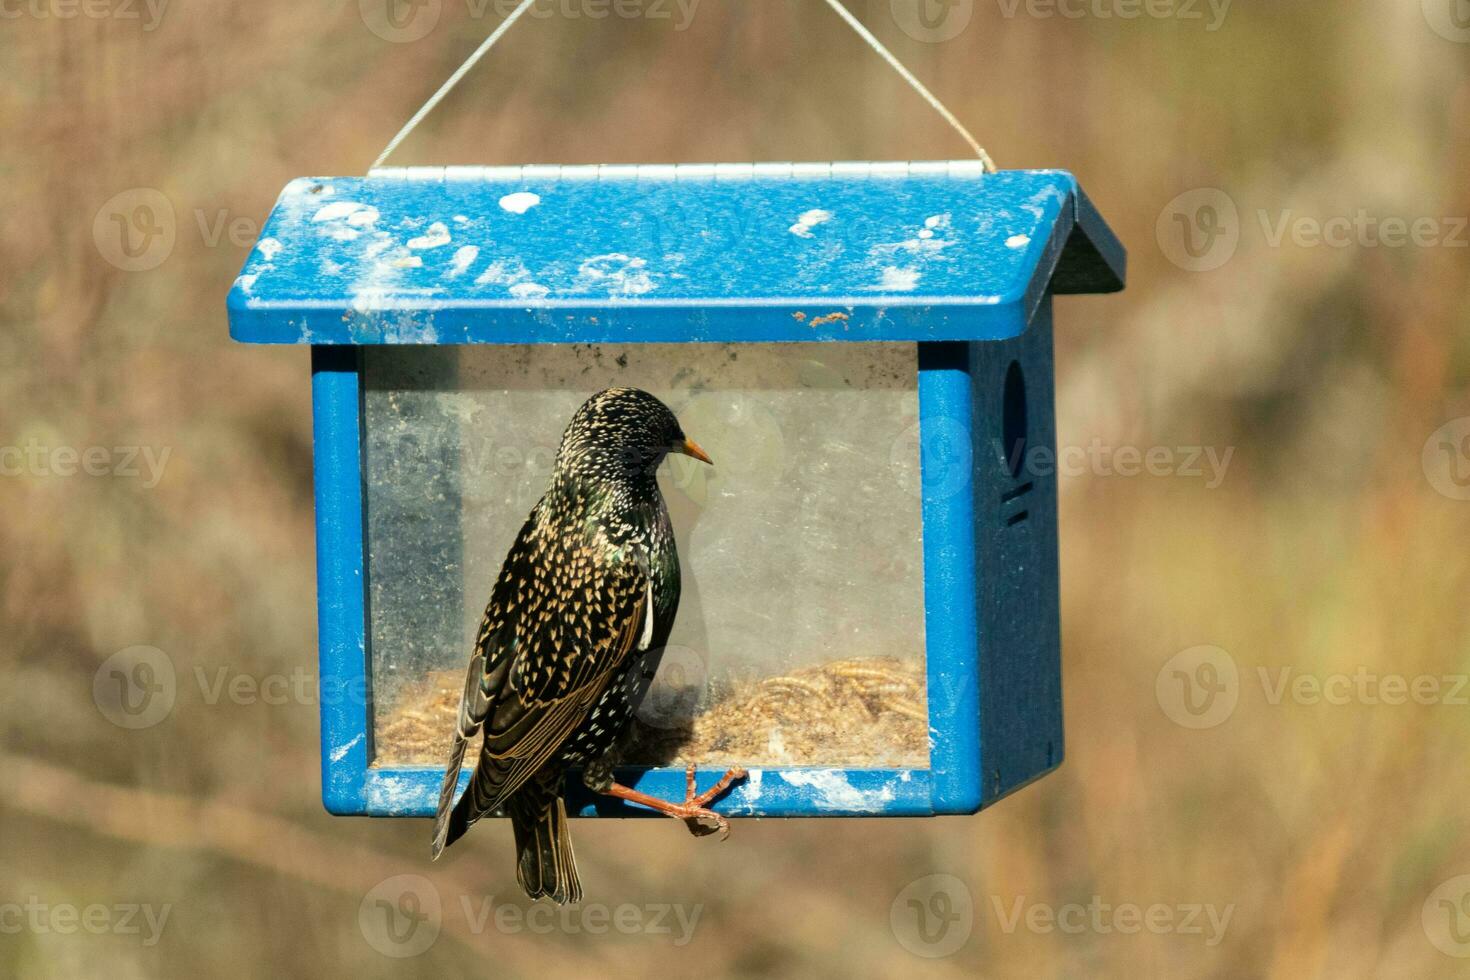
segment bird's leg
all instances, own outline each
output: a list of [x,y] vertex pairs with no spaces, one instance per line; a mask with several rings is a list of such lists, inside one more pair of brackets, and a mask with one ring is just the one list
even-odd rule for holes
[[[721,815],[707,808],[708,804],[726,792],[734,782],[748,777],[744,768],[732,768],[726,771],[713,787],[701,794],[697,793],[695,767],[691,764],[687,769],[686,799],[681,803],[664,800],[621,785],[609,778],[601,785],[588,784],[594,791],[648,807],[671,817],[684,820],[692,833],[697,836],[720,832],[724,838],[729,834],[729,821]],[[704,821],[712,821],[712,826]]]

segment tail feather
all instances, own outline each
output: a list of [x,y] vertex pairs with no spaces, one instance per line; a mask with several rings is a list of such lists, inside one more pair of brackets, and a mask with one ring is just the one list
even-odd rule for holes
[[432,859],[438,859],[444,848],[459,838],[468,828],[469,822],[466,818],[466,810],[463,798],[458,806],[452,806],[466,747],[466,741],[457,734],[442,783],[436,814],[432,845]]
[[465,809],[464,800],[451,810],[469,739],[479,732],[488,708],[488,702],[485,685],[483,652],[477,652],[471,659],[467,669],[465,685],[460,704],[458,722],[441,786],[432,841],[432,858],[437,859],[445,847],[463,834],[473,820]]
[[545,897],[560,905],[579,902],[582,897],[582,888],[577,874],[564,802],[559,794],[548,795],[534,782],[512,796],[506,806],[512,821],[518,858],[517,878],[527,895],[533,899]]

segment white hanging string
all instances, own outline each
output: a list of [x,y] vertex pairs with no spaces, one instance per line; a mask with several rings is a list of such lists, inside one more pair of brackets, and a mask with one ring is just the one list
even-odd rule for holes
[[[950,110],[933,94],[838,0],[826,0],[827,4],[925,100],[969,145],[987,172],[996,172],[996,166],[982,146]],[[480,46],[444,83],[393,138],[374,162],[370,170],[378,168],[457,85],[536,1],[524,0],[502,21]]]
[[433,110],[533,4],[537,0],[523,0],[513,12],[502,21],[482,44],[449,78],[439,89],[415,114],[388,144],[373,164],[371,170],[379,167]]
[[987,172],[995,172],[997,168],[991,158],[979,143],[946,106],[934,95],[838,0],[826,0],[829,6],[903,78],[969,145]]

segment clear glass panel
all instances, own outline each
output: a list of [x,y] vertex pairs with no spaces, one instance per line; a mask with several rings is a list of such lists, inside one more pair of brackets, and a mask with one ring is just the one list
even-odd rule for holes
[[683,573],[682,602],[671,640],[624,757],[624,762],[867,767],[928,765],[915,350],[914,344],[711,345],[372,347],[365,351],[366,472],[375,765],[441,765],[454,722],[466,661],[491,586],[516,533],[549,481],[557,446],[569,417],[588,396],[612,384],[642,387],[665,401],[717,465],[671,456],[659,476],[677,534]]

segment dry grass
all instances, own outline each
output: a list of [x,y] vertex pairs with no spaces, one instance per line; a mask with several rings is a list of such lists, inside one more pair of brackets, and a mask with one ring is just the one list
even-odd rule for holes
[[[705,706],[695,711],[702,692],[655,688],[640,717],[647,723],[639,724],[634,740],[622,754],[627,764],[736,766],[789,765],[915,768],[927,764],[928,740],[922,664],[890,657],[843,659],[799,670],[784,676],[744,680],[720,687]],[[401,693],[378,730],[375,749],[378,764],[442,765],[455,724],[464,680],[455,672],[437,672]]]

